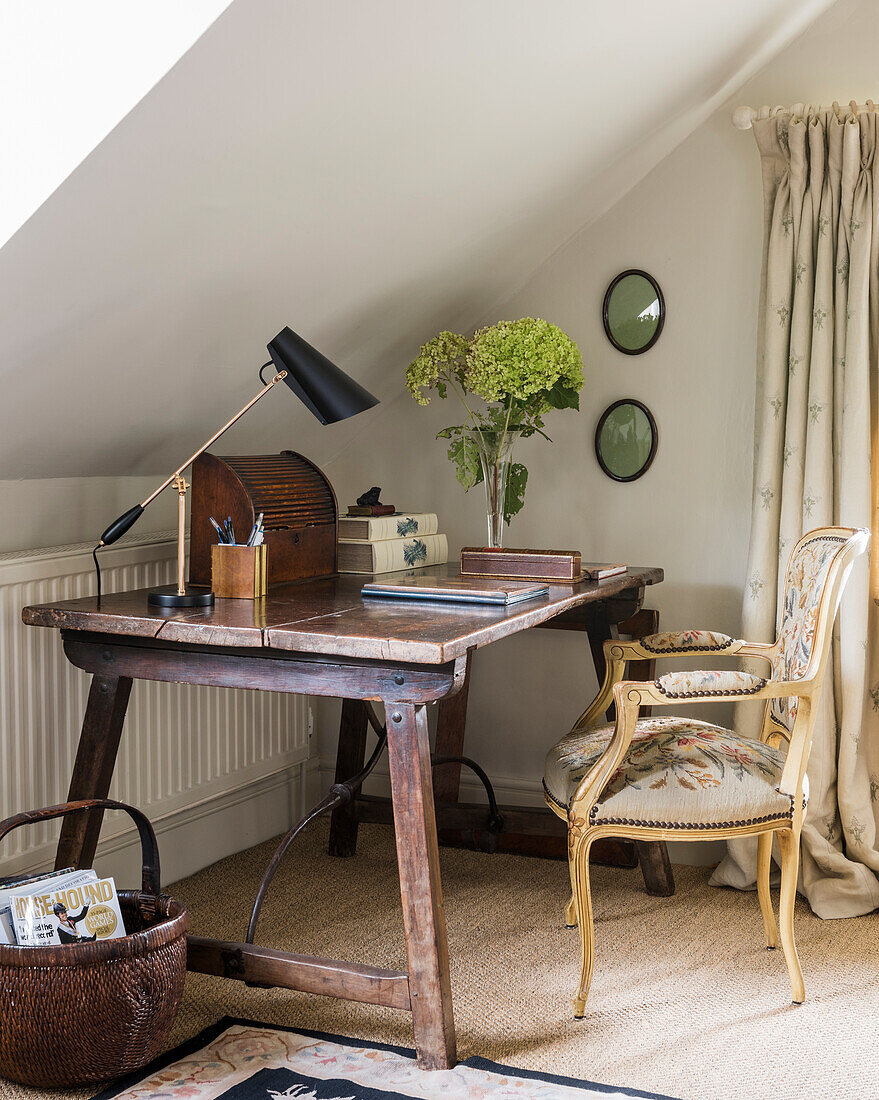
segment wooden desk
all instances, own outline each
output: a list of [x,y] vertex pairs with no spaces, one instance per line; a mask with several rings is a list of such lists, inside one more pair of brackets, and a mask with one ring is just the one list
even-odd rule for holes
[[[432,1070],[455,1065],[456,1051],[425,704],[454,696],[465,682],[468,654],[476,648],[592,604],[629,594],[639,602],[644,585],[662,580],[662,570],[645,567],[597,584],[552,586],[547,596],[507,609],[458,605],[430,605],[362,599],[360,579],[349,576],[280,588],[261,601],[219,600],[210,608],[161,611],[148,605],[145,591],[90,598],[24,608],[24,623],[60,629],[69,661],[93,676],[69,792],[69,800],[107,797],[133,678],[381,701],[387,710],[391,791],[408,959],[408,973],[271,950],[254,944],[189,937],[189,969],[250,982],[363,1001],[411,1011],[419,1065]],[[95,810],[64,819],[55,866],[92,864],[102,815]]]

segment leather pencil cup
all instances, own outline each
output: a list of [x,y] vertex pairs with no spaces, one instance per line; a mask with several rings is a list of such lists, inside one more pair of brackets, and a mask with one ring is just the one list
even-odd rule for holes
[[267,556],[268,546],[264,544],[252,547],[243,545],[213,544],[211,550],[211,585],[215,598],[255,599],[267,595]]

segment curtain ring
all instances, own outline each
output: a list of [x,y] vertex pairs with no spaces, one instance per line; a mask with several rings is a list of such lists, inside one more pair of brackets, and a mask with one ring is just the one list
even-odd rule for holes
[[836,116],[838,121],[840,117],[840,110],[838,101],[834,100],[832,104],[832,108]]
[[854,99],[849,104],[854,119],[857,119],[858,116],[857,105]]
[[875,105],[871,99],[866,99],[866,105],[868,109],[871,113],[875,112]]

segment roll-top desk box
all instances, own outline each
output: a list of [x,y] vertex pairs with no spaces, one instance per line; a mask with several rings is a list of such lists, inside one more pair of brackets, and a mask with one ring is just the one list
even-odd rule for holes
[[303,456],[293,451],[284,451],[277,455],[218,457],[205,452],[192,465],[192,482],[190,544],[190,582],[195,585],[211,585],[211,546],[219,540],[208,518],[212,516],[222,525],[227,516],[231,517],[237,540],[246,541],[258,514],[263,512],[269,587],[288,582],[331,576],[337,574],[337,502],[332,486],[319,468]]

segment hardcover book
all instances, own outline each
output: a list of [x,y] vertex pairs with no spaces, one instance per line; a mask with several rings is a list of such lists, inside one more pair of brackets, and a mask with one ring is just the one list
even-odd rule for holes
[[365,517],[374,516],[386,516],[393,515],[396,510],[394,505],[375,504],[373,505],[349,505],[347,514],[350,516]]
[[411,538],[394,538],[371,542],[346,540],[340,539],[338,546],[338,569],[340,573],[354,573],[375,574],[429,566],[444,563],[448,560],[448,545],[446,534],[432,534]]
[[438,516],[433,513],[414,513],[398,512],[391,516],[375,517],[340,517],[338,525],[339,539],[366,541],[370,542],[396,538],[409,538],[431,534],[438,532]]
[[126,933],[113,878],[99,879],[94,877],[92,881],[75,883],[69,880],[34,893],[13,895],[11,899],[11,915],[17,941],[20,946],[43,946],[69,944],[124,937]]
[[583,567],[584,579],[588,579],[594,581],[601,580],[611,576],[622,574],[628,571],[628,566],[623,564],[599,563],[583,563]]
[[543,595],[548,592],[548,585],[513,581],[496,578],[473,578],[461,576],[450,578],[440,578],[429,576],[410,575],[392,581],[367,583],[361,590],[364,596],[456,602],[506,606]]

